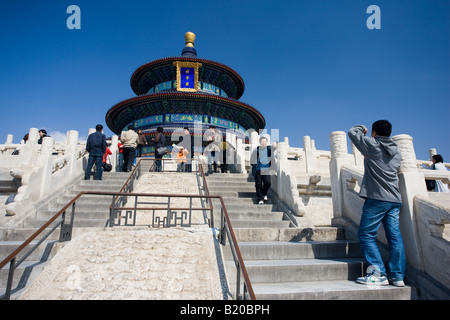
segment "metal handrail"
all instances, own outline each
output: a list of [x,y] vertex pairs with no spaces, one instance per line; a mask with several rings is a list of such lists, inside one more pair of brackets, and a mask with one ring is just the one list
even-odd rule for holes
[[[231,245],[231,249],[234,261],[237,269],[236,294],[239,295],[240,289],[240,273],[242,273],[244,280],[244,293],[242,297],[244,299],[247,297],[246,292],[250,300],[256,300],[253,288],[245,266],[231,222],[230,218],[225,205],[221,196],[219,196],[221,204],[221,230],[219,236],[220,241],[222,245],[226,245],[226,240],[225,236],[227,235]],[[207,185],[206,178],[202,165],[200,165],[199,171],[202,176],[203,180],[204,187],[207,195],[209,195],[209,190]],[[211,200],[216,196],[209,198],[211,213],[212,215],[213,209],[213,204]],[[213,222],[213,217],[211,219]]]
[[[130,208],[116,207],[115,203],[118,198],[122,196],[165,197],[174,198],[179,197],[200,198],[205,198],[209,200],[210,208],[201,208],[201,210],[206,210],[210,211],[210,227],[214,228],[213,207],[212,199],[219,199],[221,206],[221,224],[220,241],[222,245],[226,244],[226,235],[230,241],[231,247],[237,270],[237,287],[236,294],[239,299],[240,285],[240,273],[242,273],[244,280],[244,290],[243,299],[248,298],[255,301],[255,296],[231,223],[227,210],[222,197],[217,195],[210,195],[203,167],[200,163],[198,172],[202,175],[206,195],[178,194],[160,194],[138,193],[127,193],[123,192],[135,176],[140,174],[141,166],[141,162],[148,159],[140,159],[124,185],[119,192],[105,192],[83,191],[78,194],[40,228],[26,240],[22,244],[0,263],[0,270],[10,263],[6,292],[3,298],[9,300],[11,295],[14,272],[17,267],[41,244],[59,227],[61,226],[59,242],[71,241],[76,205],[76,201],[84,195],[100,195],[102,196],[113,195],[113,200],[109,210],[124,210],[128,209],[141,210],[164,209],[165,208],[140,208]],[[19,254],[48,227],[60,216],[62,216],[61,221],[56,224],[18,261],[16,262],[18,254]],[[65,224],[66,212],[72,205],[72,212],[69,224]],[[200,208],[194,208],[172,208],[172,210],[200,210]]]
[[[60,237],[59,241],[62,242],[71,240],[75,209],[75,203],[85,192],[81,192],[76,196],[56,214],[26,240],[22,244],[0,263],[0,269],[6,266],[6,264],[10,263],[10,267],[8,277],[6,291],[4,298],[8,301],[10,298],[14,274],[15,269],[47,238],[61,225],[60,233]],[[62,220],[52,227],[50,231],[23,256],[20,260],[16,262],[16,259],[19,253],[23,251],[26,246],[27,246],[60,216],[62,216]],[[71,220],[69,225],[65,225],[65,218],[66,210],[72,205],[72,211]]]

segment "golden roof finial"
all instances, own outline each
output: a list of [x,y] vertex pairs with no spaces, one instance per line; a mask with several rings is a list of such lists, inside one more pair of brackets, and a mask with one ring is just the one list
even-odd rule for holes
[[186,32],[185,35],[185,46],[188,47],[194,47],[195,35],[194,33],[190,32]]

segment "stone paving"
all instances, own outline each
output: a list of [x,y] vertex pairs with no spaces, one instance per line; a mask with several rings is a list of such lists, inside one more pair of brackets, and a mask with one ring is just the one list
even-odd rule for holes
[[[115,299],[119,300],[134,299],[225,299],[227,295],[226,285],[220,271],[220,253],[214,231],[205,224],[202,210],[192,217],[195,224],[189,228],[152,228],[148,226],[150,215],[145,212],[137,215],[139,227],[119,227],[109,228],[104,231],[88,232],[69,242],[51,261],[43,270],[37,278],[22,294],[19,299],[71,300],[86,299]],[[134,192],[198,194],[198,187],[195,175],[186,173],[180,174],[165,174],[149,173],[142,176]],[[186,199],[173,199],[172,206],[186,206]],[[194,206],[199,206],[199,199]]]

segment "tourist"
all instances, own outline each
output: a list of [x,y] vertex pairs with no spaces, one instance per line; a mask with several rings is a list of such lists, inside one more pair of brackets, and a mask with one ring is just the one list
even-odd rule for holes
[[206,132],[205,130],[204,139],[208,145],[205,148],[205,152],[207,156],[208,162],[208,174],[212,174],[212,167],[214,167],[214,172],[217,172],[217,165],[220,164],[220,150],[219,145],[222,141],[222,137],[221,133],[216,130],[215,126],[210,126]]
[[185,170],[185,165],[187,161],[187,155],[190,153],[182,146],[178,148],[178,151],[176,156],[177,166],[177,172],[184,172]]
[[155,171],[157,172],[161,172],[162,170],[162,160],[161,160],[164,154],[167,153],[167,149],[165,137],[163,133],[163,127],[159,126],[158,128],[157,126],[157,133],[155,138],[152,138],[153,143],[154,141],[155,147],[155,160],[156,158],[155,164],[156,166]]
[[144,134],[143,134],[141,129],[138,129],[137,131],[138,137],[137,148],[137,152],[136,156],[138,157],[142,157],[142,151],[143,147],[148,145],[148,143]]
[[103,171],[102,167],[103,161],[103,156],[106,151],[106,137],[103,133],[103,126],[99,124],[96,127],[96,132],[90,134],[87,140],[86,146],[86,150],[89,154],[88,164],[85,173],[85,180],[90,180],[91,171],[94,164],[96,165],[97,175],[94,180],[102,180],[102,175]]
[[[443,162],[443,158],[441,155],[437,154],[432,156],[432,160],[433,164],[431,168],[432,169],[434,170],[447,171],[447,170]],[[441,180],[435,180],[435,184],[434,191],[437,192],[450,192],[448,185],[444,184]]]
[[250,159],[250,162],[252,166],[252,173],[255,179],[255,185],[257,197],[258,204],[263,205],[268,199],[267,195],[271,185],[271,166],[272,150],[271,146],[268,146],[268,140],[264,135],[260,139],[260,145],[253,152]]
[[[222,158],[222,162],[220,166],[221,168],[221,172],[223,173],[227,173],[228,171],[228,164],[229,162],[233,163],[235,161],[234,160],[232,156],[231,149],[235,150],[235,147],[227,141],[225,140],[219,145],[221,150]],[[227,161],[230,160],[232,161]]]
[[406,263],[404,248],[399,226],[399,215],[402,202],[399,186],[398,172],[401,160],[401,153],[396,143],[390,138],[392,126],[387,120],[380,120],[373,123],[371,137],[366,136],[368,129],[362,125],[355,125],[348,133],[349,138],[364,157],[364,174],[359,195],[365,199],[358,233],[361,249],[370,266],[366,276],[357,278],[356,282],[364,284],[389,285],[385,266],[376,243],[377,234],[379,227],[383,223],[389,247],[389,278],[394,286],[405,286],[403,281]]
[[24,144],[25,145],[27,143],[29,136],[28,132],[27,135],[26,133],[20,143],[20,146],[12,152],[12,155],[19,155],[21,150],[22,150]]
[[118,172],[122,172],[123,170],[123,145],[120,139],[121,139],[119,136],[118,145],[119,154],[118,159]]
[[181,146],[190,152],[186,155],[187,162],[186,160],[186,162],[185,166],[186,172],[192,172],[192,161],[194,153],[194,136],[190,134],[189,128],[188,127],[184,127],[184,132],[183,134],[180,138],[179,146]]
[[42,144],[43,138],[48,137],[50,137],[47,134],[46,130],[45,129],[41,129],[40,131],[39,129],[39,135],[38,144]]
[[123,170],[125,172],[130,172],[135,158],[137,145],[138,135],[134,130],[133,125],[129,125],[128,130],[121,133],[121,141],[123,145],[123,159],[124,157]]
[[26,133],[20,143],[22,145],[26,144],[29,138],[29,133]]
[[106,151],[103,156],[103,164],[102,164],[104,171],[108,172],[112,170],[112,167],[111,162],[109,156],[110,154],[111,156],[112,152],[108,146],[106,149]]

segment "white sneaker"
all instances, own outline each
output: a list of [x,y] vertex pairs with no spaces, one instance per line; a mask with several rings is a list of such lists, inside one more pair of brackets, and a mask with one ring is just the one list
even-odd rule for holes
[[264,203],[263,199],[262,201],[261,199],[258,204],[261,205],[265,204]]
[[265,196],[264,197],[264,201],[267,201],[268,199],[267,195]]
[[386,276],[379,276],[375,275],[375,272],[373,272],[363,277],[358,277],[356,280],[357,283],[369,285],[380,285],[384,286],[389,285],[389,282]]
[[393,285],[397,287],[404,287],[405,285],[403,280],[394,280],[393,282],[392,280],[392,285]]

